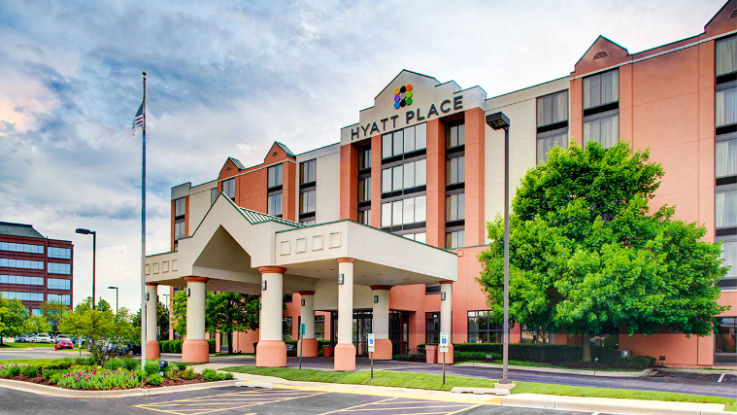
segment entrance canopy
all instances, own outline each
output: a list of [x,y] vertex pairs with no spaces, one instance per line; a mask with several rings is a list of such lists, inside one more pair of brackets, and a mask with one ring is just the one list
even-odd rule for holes
[[457,258],[455,253],[440,249],[349,220],[344,220],[308,226],[238,207],[225,195],[221,194],[192,235],[178,241],[178,251],[148,256],[146,260],[146,282],[185,287],[184,276],[208,277],[207,289],[254,294],[260,293],[261,277],[258,267],[273,266],[286,268],[283,285],[284,293],[315,290],[317,285],[336,282],[338,278],[338,258],[354,258],[354,284],[366,286],[375,285],[397,286],[415,284],[429,284],[457,280]]

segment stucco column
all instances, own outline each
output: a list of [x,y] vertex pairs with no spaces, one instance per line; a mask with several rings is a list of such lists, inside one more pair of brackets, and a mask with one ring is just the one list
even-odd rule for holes
[[157,340],[157,305],[158,301],[157,292],[158,283],[146,283],[146,288],[148,296],[147,302],[146,317],[147,331],[146,335],[147,339],[146,344],[146,355],[147,359],[158,359],[160,355],[159,352],[159,344]]
[[283,298],[283,275],[287,268],[272,266],[265,266],[257,268],[262,275],[261,298],[259,320],[259,339],[256,352],[256,365],[260,367],[286,367],[286,346],[282,338]]
[[209,346],[205,339],[205,316],[206,284],[209,278],[201,277],[183,277],[187,284],[187,332],[186,339],[182,346],[182,361],[198,363],[209,362]]
[[371,285],[373,296],[373,310],[372,329],[375,336],[375,351],[373,356],[375,360],[391,360],[393,355],[392,352],[392,344],[389,338],[389,291],[392,286],[384,285]]
[[[339,283],[338,296],[338,343],[335,348],[334,359],[334,370],[339,371],[351,371],[355,370],[356,360],[356,352],[355,347],[352,341],[353,321],[353,272],[355,259],[351,258],[338,258]],[[342,277],[343,283],[339,284]]]
[[314,294],[314,291],[300,291],[299,293],[301,297],[301,323],[305,324],[305,334],[298,339],[297,348],[298,357],[302,348],[304,348],[302,352],[303,357],[318,357],[318,343],[316,339],[315,332]]
[[[453,364],[454,361],[453,356],[453,351],[451,327],[452,315],[452,281],[440,281],[441,294],[440,317],[440,331],[448,333],[449,339],[449,345],[445,360],[446,364]],[[442,363],[442,354],[438,352],[438,363]]]

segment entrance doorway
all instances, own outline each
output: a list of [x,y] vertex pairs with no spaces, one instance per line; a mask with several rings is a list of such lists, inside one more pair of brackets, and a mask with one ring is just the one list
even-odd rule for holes
[[[392,343],[392,355],[407,353],[409,330],[409,312],[405,311],[390,310],[389,317],[389,338]],[[352,341],[355,347],[357,356],[368,357],[368,334],[373,332],[372,324],[373,316],[372,311],[365,311],[357,310],[353,312],[352,337]],[[333,345],[337,343],[338,325],[338,313],[335,311],[331,311],[331,337]]]

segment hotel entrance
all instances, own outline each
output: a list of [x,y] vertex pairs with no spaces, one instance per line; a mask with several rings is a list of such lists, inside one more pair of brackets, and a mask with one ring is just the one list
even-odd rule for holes
[[[408,347],[409,321],[409,312],[403,311],[391,310],[389,314],[389,338],[392,343],[392,355],[405,353]],[[364,311],[358,310],[353,312],[352,337],[352,341],[355,347],[357,356],[368,357],[368,334],[372,333],[372,325],[373,315],[372,311]],[[337,339],[338,313],[335,311],[331,311],[331,337],[334,345]]]

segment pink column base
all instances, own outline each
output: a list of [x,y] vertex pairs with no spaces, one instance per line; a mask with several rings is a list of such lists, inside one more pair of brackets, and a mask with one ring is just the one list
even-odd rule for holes
[[340,344],[340,343],[335,346],[334,355],[334,371],[355,371],[356,365],[356,351],[355,347],[352,343],[346,344]]
[[147,340],[146,345],[146,358],[149,359],[159,359],[160,356],[159,351],[159,345],[158,341],[152,340]]
[[256,367],[286,367],[287,363],[287,355],[286,344],[280,340],[262,340],[258,342],[256,350]]
[[392,342],[388,339],[375,339],[375,351],[373,357],[376,360],[392,360],[393,357],[392,352]]
[[182,361],[192,363],[205,363],[209,362],[209,345],[206,340],[186,339],[182,346]]
[[297,356],[301,355],[300,354],[300,350],[303,344],[304,349],[302,353],[302,357],[318,357],[318,343],[316,339],[305,338],[298,341],[297,346]]

